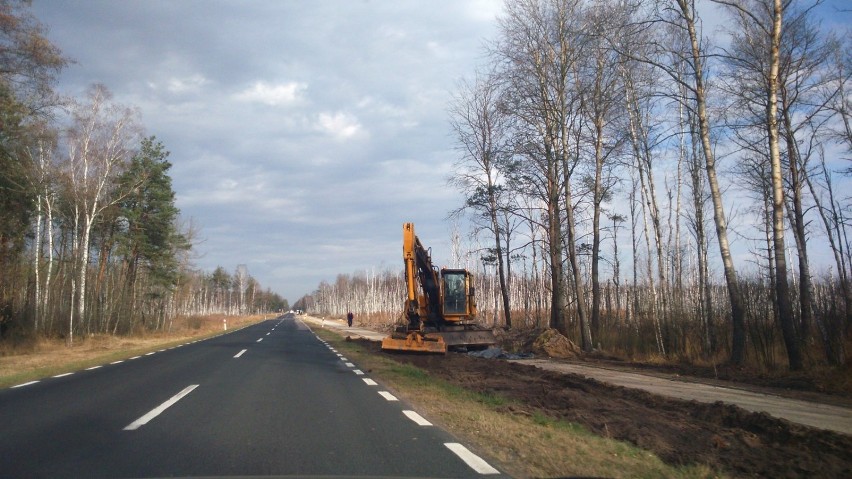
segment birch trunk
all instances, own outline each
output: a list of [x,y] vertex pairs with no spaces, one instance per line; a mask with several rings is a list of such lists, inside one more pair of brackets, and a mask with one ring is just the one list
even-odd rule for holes
[[768,79],[768,93],[766,114],[771,170],[773,210],[773,235],[776,277],[776,300],[778,305],[780,326],[787,352],[790,370],[802,370],[803,364],[789,291],[784,232],[784,219],[785,213],[783,176],[780,156],[778,118],[778,75],[780,59],[779,55],[783,9],[780,0],[773,0],[773,22],[771,34],[770,68]]
[[710,137],[710,125],[707,112],[705,82],[703,76],[703,53],[700,47],[693,11],[690,0],[676,0],[690,38],[694,85],[694,90],[700,137],[705,160],[705,165],[713,208],[717,238],[724,270],[726,284],[728,291],[731,311],[732,333],[731,364],[740,365],[744,362],[746,341],[745,328],[745,310],[739,288],[736,270],[730,248],[727,231],[727,221],[715,164],[715,154],[712,148]]

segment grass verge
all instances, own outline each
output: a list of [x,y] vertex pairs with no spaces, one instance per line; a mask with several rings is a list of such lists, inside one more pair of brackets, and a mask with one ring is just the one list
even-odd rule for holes
[[666,464],[653,454],[627,443],[598,436],[578,424],[557,420],[529,411],[529,406],[523,406],[497,394],[480,394],[430,376],[428,372],[410,365],[398,363],[389,358],[369,353],[356,343],[345,341],[342,336],[332,331],[316,328],[316,332],[377,379],[393,393],[416,408],[433,422],[462,440],[476,452],[515,478],[550,477],[675,478],[702,478],[721,477],[707,465],[673,466]]

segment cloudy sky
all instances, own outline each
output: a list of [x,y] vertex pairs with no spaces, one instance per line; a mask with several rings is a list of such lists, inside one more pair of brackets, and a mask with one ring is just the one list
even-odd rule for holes
[[401,223],[412,220],[438,263],[448,261],[450,229],[447,213],[460,205],[460,195],[445,182],[457,157],[448,123],[447,107],[457,83],[483,64],[483,42],[493,36],[502,1],[221,1],[203,0],[157,1],[35,0],[32,13],[49,28],[48,38],[75,62],[64,71],[57,88],[63,93],[80,98],[91,83],[102,82],[114,93],[117,102],[138,107],[148,135],[156,135],[171,153],[173,184],[182,215],[201,226],[201,241],[196,246],[196,266],[209,271],[220,265],[232,272],[242,263],[259,282],[293,301],[316,288],[322,279],[333,281],[337,274],[401,266]]

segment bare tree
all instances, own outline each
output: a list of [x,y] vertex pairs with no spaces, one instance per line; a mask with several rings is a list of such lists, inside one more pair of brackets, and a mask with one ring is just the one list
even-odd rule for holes
[[584,118],[581,125],[591,145],[593,166],[592,185],[592,230],[591,275],[592,299],[590,324],[593,335],[600,333],[601,284],[600,279],[601,222],[602,204],[611,194],[616,181],[612,173],[614,156],[618,153],[624,139],[623,122],[619,122],[624,94],[624,89],[619,72],[620,58],[615,50],[608,48],[608,37],[619,35],[625,21],[625,10],[610,2],[598,2],[587,7],[585,18],[585,30],[589,39],[583,46],[586,60],[578,66],[576,93],[580,98],[580,108]]
[[[24,154],[31,165],[30,170],[32,174],[29,180],[36,195],[35,240],[33,255],[33,270],[35,286],[34,329],[37,333],[43,328],[43,324],[50,300],[50,291],[53,269],[53,213],[56,200],[55,163],[56,132],[45,123],[41,123],[34,126],[35,137],[32,144],[25,149]],[[48,255],[46,275],[43,286],[40,278],[43,242],[46,238],[48,244],[46,249]]]
[[[644,234],[648,253],[647,272],[652,297],[651,312],[655,332],[658,351],[665,356],[666,349],[661,326],[661,318],[665,320],[667,308],[665,256],[663,251],[662,228],[653,172],[654,157],[649,120],[651,114],[650,98],[654,95],[646,87],[641,94],[638,78],[641,64],[634,62],[625,62],[621,69],[625,92],[624,101],[627,112],[627,129],[632,147],[634,164],[637,173],[642,203]],[[656,254],[658,287],[652,272],[652,258],[651,235],[648,230],[648,217],[651,223]]]
[[[121,198],[120,193],[112,191],[113,181],[130,158],[138,131],[135,111],[111,102],[111,93],[102,85],[95,85],[89,89],[84,103],[74,103],[71,108],[73,124],[67,135],[67,165],[74,200],[75,224],[79,225],[75,246],[77,257],[76,308],[76,314],[80,321],[85,321],[86,303],[86,285],[90,243],[92,228],[100,215]],[[73,342],[74,315],[69,319],[68,342]]]
[[[569,128],[576,117],[576,99],[568,93],[578,52],[575,48],[571,24],[579,20],[580,0],[526,0],[506,5],[506,13],[500,21],[502,39],[496,55],[505,68],[503,74],[510,86],[506,101],[515,117],[517,126],[516,150],[523,160],[514,174],[527,186],[530,192],[542,200],[546,210],[545,216],[551,284],[550,325],[564,334],[568,332],[564,313],[565,303],[563,279],[562,212],[566,214],[568,255],[576,278],[581,278],[576,258],[576,240],[570,183],[571,161],[577,161],[570,143]],[[577,301],[584,348],[591,349],[592,345],[587,323],[583,282],[575,280],[573,284]]]
[[[785,190],[780,148],[780,131],[778,111],[781,57],[782,25],[785,9],[791,2],[778,0],[753,0],[729,1],[715,0],[733,12],[738,22],[742,36],[734,38],[748,44],[741,51],[762,51],[763,55],[753,55],[748,58],[761,74],[764,112],[764,122],[771,173],[775,283],[775,294],[779,320],[787,352],[790,370],[800,370],[803,366],[799,335],[796,327],[792,302],[789,292],[785,240]],[[805,276],[809,277],[805,256]],[[805,277],[804,281],[809,285],[809,280]],[[797,163],[793,158],[790,163]]]
[[[460,91],[455,98],[450,110],[452,127],[462,156],[451,182],[467,195],[464,208],[474,210],[475,222],[490,233],[494,240],[493,257],[496,264],[506,328],[512,327],[507,275],[509,238],[509,224],[505,222],[506,216],[502,214],[507,208],[503,176],[501,166],[507,154],[508,120],[505,116],[499,102],[501,95],[496,76],[480,76],[472,84],[465,82],[460,85]],[[480,218],[485,221],[476,221]]]
[[697,257],[697,283],[698,309],[699,319],[704,328],[704,346],[707,353],[712,354],[716,349],[715,338],[712,333],[712,300],[710,294],[710,279],[708,261],[708,246],[705,219],[706,184],[701,175],[703,160],[697,139],[697,126],[694,116],[688,111],[687,119],[691,140],[690,160],[687,165],[691,180],[693,215],[690,219],[690,225],[695,237]]
[[250,278],[246,264],[241,264],[237,266],[234,276],[235,284],[239,292],[239,314],[246,314],[247,308],[246,300],[245,296],[247,291],[248,283]]
[[667,0],[663,3],[671,17],[662,20],[680,31],[688,40],[689,51],[682,52],[682,57],[688,69],[684,78],[676,71],[650,58],[642,59],[658,66],[689,92],[690,98],[684,99],[687,107],[693,109],[698,125],[698,134],[702,149],[710,196],[712,200],[717,239],[722,260],[730,304],[732,331],[732,344],[730,361],[734,364],[742,364],[745,359],[745,310],[742,297],[739,290],[737,275],[728,237],[728,225],[716,167],[716,159],[711,140],[711,125],[707,105],[707,87],[705,77],[706,60],[707,56],[703,42],[698,29],[694,0]]

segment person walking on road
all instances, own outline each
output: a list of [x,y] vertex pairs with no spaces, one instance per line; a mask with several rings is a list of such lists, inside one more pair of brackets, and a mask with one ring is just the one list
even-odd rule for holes
[[348,327],[352,327],[352,325],[354,317],[353,313],[350,310],[347,315],[347,319]]

